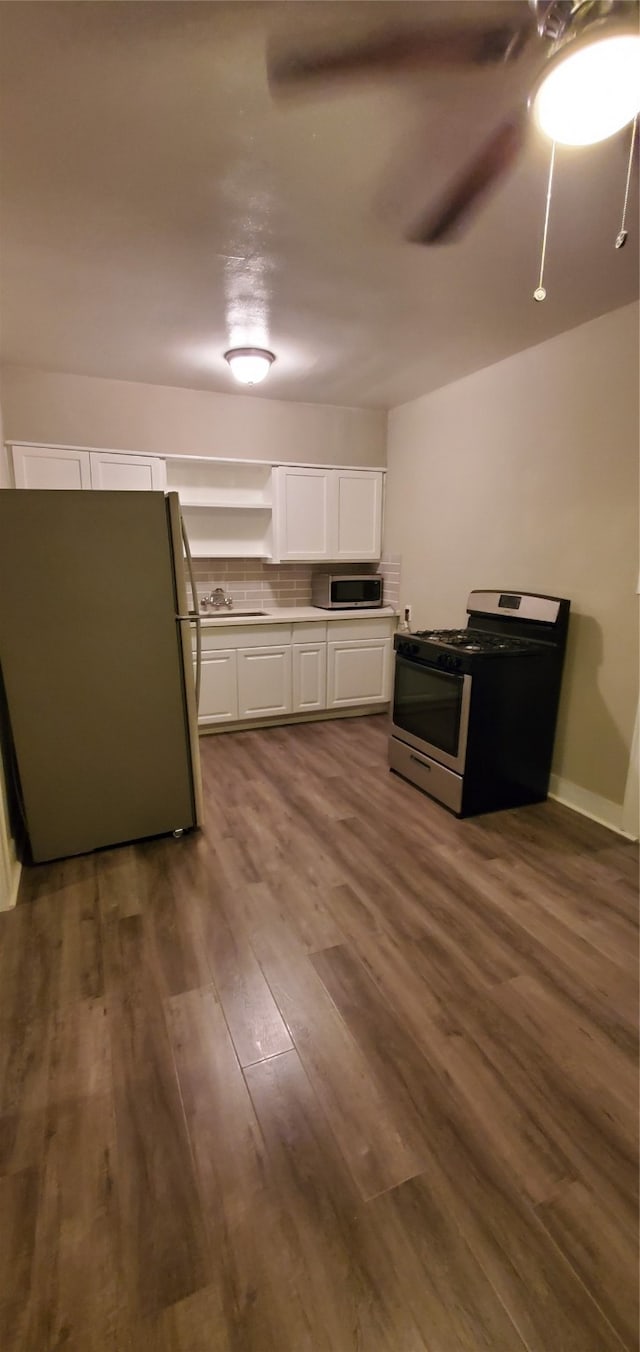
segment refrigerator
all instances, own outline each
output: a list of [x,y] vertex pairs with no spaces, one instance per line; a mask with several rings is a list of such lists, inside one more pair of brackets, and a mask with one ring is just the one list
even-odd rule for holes
[[[199,637],[196,594],[187,539],[176,492],[0,490],[0,730],[14,816],[20,813],[25,862],[39,863],[143,838],[186,831],[198,826],[203,815],[197,728],[197,686],[192,655],[193,625]],[[192,609],[188,605],[187,577],[191,585]]]

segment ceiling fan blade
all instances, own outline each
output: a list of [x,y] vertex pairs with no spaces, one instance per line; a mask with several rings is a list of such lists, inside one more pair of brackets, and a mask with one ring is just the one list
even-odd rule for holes
[[527,108],[523,107],[506,119],[483,145],[475,157],[442,197],[440,201],[407,235],[408,241],[428,245],[451,242],[469,222],[485,194],[489,192],[514,164],[522,150],[526,135],[527,121]]
[[284,89],[311,81],[347,76],[365,76],[377,73],[392,74],[399,71],[420,71],[447,66],[459,67],[503,64],[516,59],[531,34],[531,28],[506,23],[480,29],[436,27],[432,29],[396,30],[364,38],[358,44],[303,52],[278,52],[273,47],[268,58],[269,84],[275,89]]

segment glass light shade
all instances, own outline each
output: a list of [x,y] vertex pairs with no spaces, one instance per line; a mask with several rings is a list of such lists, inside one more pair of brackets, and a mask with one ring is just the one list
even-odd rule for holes
[[534,114],[539,127],[553,140],[567,145],[586,145],[595,143],[615,133],[632,120],[640,109],[640,35],[627,34],[600,38],[560,58],[544,79],[535,97]]
[[275,358],[274,354],[266,350],[255,348],[237,348],[224,353],[226,360],[229,364],[235,379],[242,384],[251,385],[259,383],[265,378]]

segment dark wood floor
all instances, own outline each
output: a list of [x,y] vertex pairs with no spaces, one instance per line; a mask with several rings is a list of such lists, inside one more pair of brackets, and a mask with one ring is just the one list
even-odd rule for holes
[[16,911],[0,916],[0,1344],[6,1352],[521,1352],[605,1352],[637,1348],[637,855],[635,847],[552,803],[460,823],[386,769],[386,720],[377,717],[213,737],[202,742],[208,822],[202,834],[113,850],[27,871]]

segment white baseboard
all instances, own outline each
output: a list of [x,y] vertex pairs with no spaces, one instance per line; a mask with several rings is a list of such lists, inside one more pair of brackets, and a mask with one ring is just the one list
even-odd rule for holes
[[356,717],[388,713],[390,707],[388,702],[372,703],[343,708],[333,708],[320,711],[271,716],[226,723],[222,722],[212,724],[198,723],[198,736],[216,735],[279,726]]
[[624,805],[607,799],[553,773],[550,778],[549,797],[607,827],[627,839],[638,839],[623,828],[623,815]]

